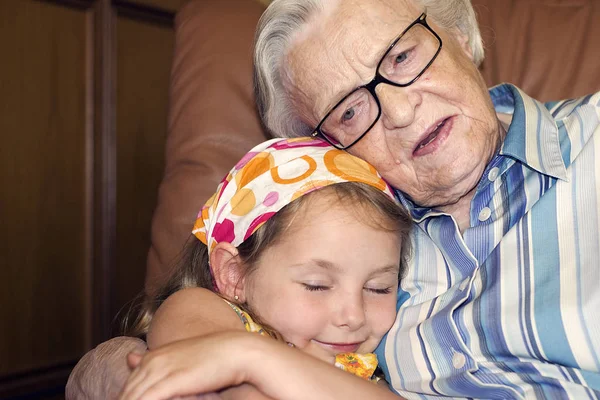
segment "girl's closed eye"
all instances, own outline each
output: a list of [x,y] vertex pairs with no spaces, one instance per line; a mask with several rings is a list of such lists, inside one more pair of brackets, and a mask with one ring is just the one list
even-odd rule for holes
[[364,289],[366,291],[374,294],[383,295],[389,294],[393,292],[398,283],[398,282],[395,276],[397,276],[397,272],[394,272],[394,279],[387,278],[382,279],[382,277],[372,280],[370,280],[365,284]]
[[369,287],[365,287],[364,289],[372,293],[379,294],[388,294],[392,292],[392,286],[388,286],[388,287],[381,288]]
[[[332,288],[329,286],[320,284],[316,284],[302,283],[305,290],[313,292],[330,290]],[[388,294],[392,292],[393,286],[388,286],[386,287],[364,287],[364,290],[376,294]]]
[[302,284],[305,289],[305,290],[313,292],[314,291],[325,291],[330,289],[330,287],[326,285],[319,284],[315,284],[303,283]]

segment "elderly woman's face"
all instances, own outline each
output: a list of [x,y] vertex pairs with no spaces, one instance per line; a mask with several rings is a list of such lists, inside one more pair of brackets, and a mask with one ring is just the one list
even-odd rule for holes
[[[395,187],[409,195],[418,205],[443,207],[455,203],[472,191],[499,144],[500,139],[499,126],[485,84],[473,63],[465,38],[457,32],[445,32],[429,17],[430,25],[442,39],[442,49],[435,61],[415,83],[407,87],[396,87],[381,83],[376,90],[382,109],[382,116],[368,134],[349,151],[369,162]],[[344,0],[331,2],[326,12],[314,19],[296,39],[287,58],[286,85],[301,116],[310,126],[315,126],[340,99],[355,88],[368,82],[373,78],[377,64],[393,40],[423,12],[408,0]]]

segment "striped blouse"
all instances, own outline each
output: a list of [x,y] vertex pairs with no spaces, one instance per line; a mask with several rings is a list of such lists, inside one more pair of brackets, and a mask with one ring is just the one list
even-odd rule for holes
[[439,397],[506,399],[538,398],[543,399],[600,399],[600,93],[578,99],[544,104],[529,97],[514,86],[505,84],[489,90],[496,110],[513,116],[503,145],[484,173],[471,204],[470,227],[461,235],[454,219],[446,213],[418,207],[399,195],[410,210],[417,225],[413,235],[413,256],[399,292],[397,321],[376,352],[392,389],[409,399]]

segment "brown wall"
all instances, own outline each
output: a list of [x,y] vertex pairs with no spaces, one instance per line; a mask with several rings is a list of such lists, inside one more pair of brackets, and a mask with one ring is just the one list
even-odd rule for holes
[[174,35],[172,29],[173,15],[185,0],[52,0],[0,0],[0,7],[0,167],[0,283],[0,398],[28,395],[32,398],[61,398],[69,372],[79,358],[96,344],[118,332],[115,316],[122,307],[141,291],[150,236],[150,221],[162,172],[167,121],[168,83]]

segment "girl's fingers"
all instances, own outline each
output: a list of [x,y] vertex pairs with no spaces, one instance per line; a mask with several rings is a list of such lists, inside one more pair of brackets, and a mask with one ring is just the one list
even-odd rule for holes
[[136,397],[132,397],[132,399],[149,400],[167,400],[175,397],[184,396],[192,392],[197,383],[190,380],[189,374],[185,371],[176,371],[158,380],[153,381],[153,383],[144,387],[144,391]]
[[120,399],[125,400],[132,400],[140,398],[143,393],[151,386],[165,377],[168,373],[168,368],[154,368],[154,364],[152,359],[148,360],[143,360],[139,367],[134,370],[127,382]]
[[129,368],[133,370],[134,369],[139,365],[142,360],[144,355],[136,352],[130,352],[127,356],[127,363]]
[[136,366],[129,378],[121,395],[120,400],[159,399],[169,399],[175,396],[182,396],[199,393],[209,393],[227,387],[241,384],[245,379],[240,366],[247,364],[242,349],[252,348],[252,344],[257,340],[265,340],[245,332],[227,332],[182,340],[164,346],[149,352],[142,356],[131,354],[128,358],[128,364]]
[[[204,399],[220,399],[219,395],[210,392],[220,389],[226,385],[220,383],[219,376],[212,373],[202,374],[193,368],[172,368],[165,367],[158,371],[145,374],[138,374],[130,384],[129,382],[120,400],[153,400],[172,399],[177,397],[189,395],[193,393],[197,393],[197,398]],[[199,395],[200,388],[204,388],[201,390],[207,395]]]

